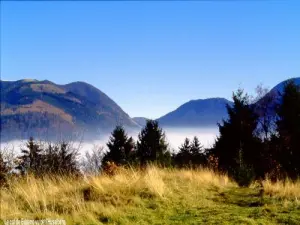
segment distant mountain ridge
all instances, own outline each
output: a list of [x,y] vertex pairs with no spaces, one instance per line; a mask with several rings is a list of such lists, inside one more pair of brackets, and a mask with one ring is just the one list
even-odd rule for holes
[[[147,118],[141,117],[130,118],[128,114],[122,110],[120,106],[104,93],[95,87],[84,82],[75,82],[63,85],[56,84],[47,80],[41,81],[30,79],[24,79],[16,81],[0,81],[1,95],[1,141],[6,137],[18,136],[26,138],[30,135],[36,136],[42,134],[50,136],[59,134],[67,135],[79,130],[96,137],[103,132],[111,131],[117,125],[122,125],[129,129],[139,129],[145,125]],[[205,99],[192,100],[183,104],[173,111],[157,119],[162,127],[212,127],[228,117],[226,106],[234,103],[224,98],[210,98]],[[300,86],[300,78],[293,78],[282,82],[275,86],[268,94],[282,92],[284,86],[287,81],[292,80]]]
[[232,102],[224,98],[210,98],[204,99],[192,100],[182,105],[175,110],[159,118],[158,120],[161,125],[167,127],[203,127],[214,126],[223,119],[227,118],[227,114],[226,105],[232,105]]
[[83,82],[76,82],[64,85],[59,85],[47,80],[43,81],[26,79],[15,81],[0,81],[1,93],[1,137],[4,138],[7,136],[25,136],[44,133],[50,136],[55,135],[58,131],[63,132],[69,132],[81,130],[90,134],[103,131],[110,130],[117,125],[123,125],[129,128],[137,128],[138,124],[133,121],[116,103],[105,94],[91,85]]
[[[226,105],[232,106],[233,102],[228,100],[224,98],[210,98],[204,99],[192,100],[188,102],[183,104],[173,111],[157,119],[162,127],[209,127],[216,126],[216,124],[227,118],[227,110]],[[279,93],[282,93],[284,86],[288,81],[294,81],[298,85],[300,85],[300,78],[292,78],[284,81],[278,84],[267,93],[267,95],[274,93],[278,96]],[[280,95],[278,99],[280,101]]]

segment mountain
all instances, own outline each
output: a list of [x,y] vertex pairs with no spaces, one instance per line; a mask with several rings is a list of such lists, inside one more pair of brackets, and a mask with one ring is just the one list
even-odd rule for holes
[[76,82],[64,85],[59,85],[47,80],[43,81],[26,79],[17,81],[0,81],[1,93],[1,138],[28,137],[30,135],[46,135],[51,137],[57,135],[71,135],[72,132],[83,132],[88,135],[94,134],[98,135],[99,132],[111,130],[116,124],[121,124],[129,128],[139,128],[138,124],[131,119],[116,103],[105,94],[91,85],[83,82]]
[[[222,119],[227,118],[227,113],[226,104],[231,105],[234,103],[224,98],[210,98],[206,99],[193,100],[188,102],[182,105],[179,108],[157,119],[162,127],[211,127],[222,121]],[[277,94],[282,92],[285,84],[289,81],[294,81],[298,85],[300,85],[300,78],[292,78],[284,81],[280,83],[270,90],[264,98],[259,101],[260,102],[264,101],[270,94],[277,96],[274,100],[274,106],[276,102],[275,101],[280,100],[280,95]],[[272,107],[270,113],[275,113]]]
[[[0,119],[1,131],[1,141],[13,138],[28,138],[29,135],[35,136],[40,135],[49,137],[61,135],[72,135],[82,131],[87,136],[92,136],[99,137],[99,133],[109,131],[117,125],[122,125],[129,129],[139,129],[145,125],[147,119],[143,117],[130,118],[112,99],[98,89],[91,85],[83,82],[75,82],[63,85],[56,84],[47,80],[41,81],[30,79],[24,79],[16,81],[0,81],[1,95],[1,115]],[[224,118],[227,118],[227,114],[226,105],[232,105],[232,102],[223,98],[211,98],[190,101],[182,105],[175,110],[157,119],[162,127],[210,127],[214,126]],[[275,86],[268,94],[282,92],[284,86],[288,79]],[[293,78],[296,84],[300,84],[300,78]]]
[[165,127],[201,127],[216,126],[217,122],[221,122],[222,119],[227,117],[227,113],[226,106],[227,104],[231,105],[233,103],[227,99],[221,98],[209,98],[207,99],[192,100],[182,105],[175,110],[159,118],[158,120],[160,124]]
[[142,127],[144,127],[145,126],[148,119],[144,117],[133,117],[132,120],[136,122],[136,123]]
[[279,93],[277,92],[282,93],[283,90],[286,83],[290,81],[293,81],[295,84],[300,85],[300,77],[296,77],[298,78],[294,78],[288,79],[278,84],[273,88],[272,88],[270,92],[273,93],[271,92]]

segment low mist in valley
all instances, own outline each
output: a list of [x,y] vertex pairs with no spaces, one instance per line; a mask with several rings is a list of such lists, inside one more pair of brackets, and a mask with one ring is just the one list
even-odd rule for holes
[[[218,130],[217,127],[212,128],[164,128],[166,136],[166,140],[169,144],[171,150],[177,151],[179,146],[183,143],[185,138],[189,138],[191,139],[195,136],[197,136],[199,140],[204,147],[211,147],[213,144],[218,134]],[[106,144],[109,139],[110,133],[100,135],[98,139],[91,139],[87,137],[74,139],[70,141],[72,145],[72,147],[79,150],[80,156],[84,156],[85,152],[89,152],[96,148],[103,146],[106,150]],[[27,140],[15,140],[13,141],[5,142],[1,142],[1,151],[5,150],[19,154],[21,149],[26,147]],[[128,136],[132,136],[136,142],[137,141],[140,130],[128,132]],[[36,139],[38,142],[43,140]]]

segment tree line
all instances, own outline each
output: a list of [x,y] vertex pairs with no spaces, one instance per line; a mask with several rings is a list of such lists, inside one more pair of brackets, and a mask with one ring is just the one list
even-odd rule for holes
[[268,91],[260,87],[257,88],[258,97],[252,101],[250,96],[241,89],[233,93],[233,105],[227,105],[228,117],[218,124],[219,134],[215,141],[214,145],[208,149],[204,149],[196,136],[192,141],[186,138],[183,144],[179,147],[179,151],[171,153],[165,141],[165,134],[158,125],[157,121],[149,120],[139,135],[136,145],[133,143],[132,138],[128,138],[123,128],[119,126],[115,129],[107,146],[109,150],[103,159],[103,166],[108,161],[113,161],[118,165],[137,164],[145,165],[150,162],[177,167],[208,167],[217,171],[226,173],[230,176],[238,181],[241,185],[246,185],[254,179],[263,179],[267,176],[272,179],[280,179],[289,178],[294,180],[299,178],[300,174],[300,87],[291,80],[284,85],[282,92]]
[[[156,120],[149,120],[139,134],[136,143],[126,132],[122,126],[117,126],[112,132],[107,145],[108,151],[94,152],[93,155],[88,155],[85,167],[92,167],[94,171],[106,171],[108,167],[112,165],[124,167],[128,166],[145,168],[149,163],[164,167],[187,167],[191,168],[204,167],[212,169],[217,172],[226,173],[242,186],[247,186],[255,179],[263,179],[267,176],[272,179],[282,179],[289,178],[294,180],[299,178],[300,174],[300,87],[291,80],[285,84],[283,92],[268,92],[261,87],[257,89],[258,96],[254,101],[241,89],[233,93],[233,105],[227,105],[228,117],[218,124],[219,134],[213,146],[205,149],[196,136],[191,140],[187,138],[177,151],[171,151],[166,139],[165,133]],[[63,175],[70,174],[80,174],[80,165],[76,162],[77,154],[66,142],[58,145],[49,145],[43,149],[31,138],[27,144],[27,149],[22,150],[22,155],[17,158],[15,169],[22,174],[30,172],[38,175],[58,173]],[[0,153],[0,182],[5,179],[5,175],[8,170],[5,161]]]

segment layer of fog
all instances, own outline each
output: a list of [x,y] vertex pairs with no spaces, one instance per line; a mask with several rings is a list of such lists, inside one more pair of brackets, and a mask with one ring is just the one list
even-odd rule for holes
[[[199,140],[204,147],[208,148],[212,146],[217,136],[218,132],[217,128],[201,128],[203,129],[197,128],[166,128],[164,129],[166,136],[166,140],[169,144],[170,149],[177,151],[179,146],[183,143],[186,137],[191,139],[195,136],[197,136]],[[109,139],[109,134],[105,134],[107,135],[103,135],[96,140],[83,141],[73,140],[71,143],[73,148],[78,149],[80,154],[80,155],[84,156],[85,152],[90,152],[96,147],[103,146],[106,150],[106,144]],[[12,151],[16,154],[19,154],[22,149],[26,148],[26,144],[27,140],[14,140],[16,141],[4,142],[1,143],[1,150]],[[139,131],[133,132],[128,133],[128,136],[132,136],[135,141],[138,139],[138,135]]]

